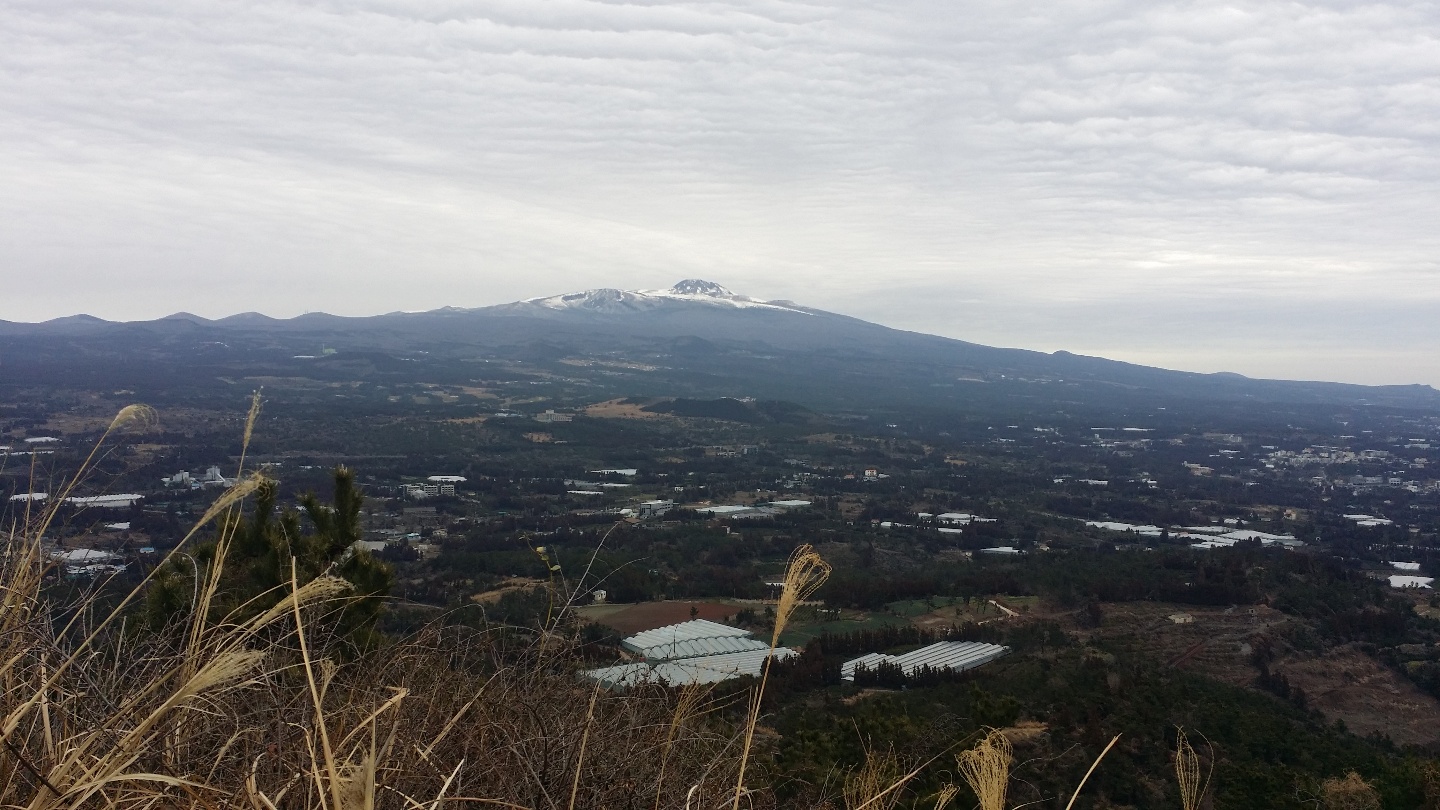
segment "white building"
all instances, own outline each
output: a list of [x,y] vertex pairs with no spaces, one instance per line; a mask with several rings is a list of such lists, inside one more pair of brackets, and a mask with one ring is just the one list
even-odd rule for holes
[[940,642],[897,656],[878,653],[870,653],[843,663],[841,667],[841,679],[853,682],[857,668],[874,670],[881,664],[898,665],[904,674],[910,675],[925,667],[938,670],[965,671],[993,661],[1009,653],[1010,649],[1004,646],[981,642]]
[[[621,642],[622,649],[645,660],[641,662],[622,664],[585,671],[583,676],[607,688],[622,688],[647,683],[662,683],[672,686],[715,683],[741,676],[759,676],[772,653],[767,643],[753,638],[751,632],[707,620],[697,619],[638,633]],[[789,648],[778,648],[772,652],[775,658],[784,659],[798,654]]]
[[106,495],[75,497],[66,498],[66,502],[79,507],[112,508],[128,508],[142,500],[144,496],[139,494],[115,494],[113,495]]
[[717,506],[699,507],[695,511],[702,513],[711,515],[717,517],[734,517],[752,514],[756,511],[754,507],[742,505],[715,505]]
[[410,484],[404,486],[403,493],[405,497],[415,500],[421,500],[441,496],[452,496],[456,494],[456,488],[454,483],[430,483],[426,484]]
[[1110,521],[1084,521],[1087,527],[1097,528],[1119,532],[1133,532],[1139,536],[1160,537],[1163,531],[1161,527],[1147,524],[1133,524]]

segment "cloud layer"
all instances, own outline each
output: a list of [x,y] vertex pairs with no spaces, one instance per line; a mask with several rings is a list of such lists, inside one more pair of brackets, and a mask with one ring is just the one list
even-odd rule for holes
[[1003,345],[1081,351],[1175,367],[1275,376],[1440,384],[1440,88],[1440,14],[1432,3],[995,2],[594,2],[590,0],[363,0],[351,2],[0,1],[0,261],[7,284],[0,319],[35,320],[83,311],[109,318],[322,310],[348,314],[486,304],[595,286],[654,287],[699,275],[756,297],[787,298],[896,326]]

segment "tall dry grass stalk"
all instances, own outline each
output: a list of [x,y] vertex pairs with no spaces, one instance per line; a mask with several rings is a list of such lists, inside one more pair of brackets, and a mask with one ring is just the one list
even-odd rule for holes
[[685,684],[676,693],[676,704],[672,714],[660,755],[660,764],[659,775],[656,781],[655,798],[653,810],[660,810],[664,792],[666,775],[673,746],[686,723],[702,712],[702,704],[713,692],[712,685],[694,684]]
[[975,794],[978,800],[980,810],[1003,810],[1008,788],[1010,770],[1013,764],[1013,750],[1010,741],[1000,730],[992,729],[973,747],[956,755],[957,768],[962,778]]
[[775,609],[776,615],[771,642],[771,650],[778,647],[781,634],[798,607],[813,596],[831,575],[833,569],[808,543],[795,548],[787,562],[783,588]]
[[778,646],[781,634],[796,609],[818,591],[831,574],[833,568],[808,544],[802,544],[793,551],[787,563],[783,587],[776,608],[775,622],[766,663],[762,670],[761,681],[751,696],[733,797],[732,810],[738,810],[746,793],[744,782],[755,731],[760,713],[773,655]]
[[[112,434],[135,430],[140,431],[151,429],[159,423],[155,409],[145,405],[133,404],[124,407],[118,411],[75,473],[32,515],[30,510],[35,504],[34,500],[27,502],[26,522],[23,531],[12,527],[10,534],[16,533],[42,535],[48,532],[61,507],[83,481]],[[35,455],[31,455],[31,481],[36,479]]]
[[1078,798],[1085,785],[1098,767],[1100,763],[1106,756],[1119,740],[1121,735],[1116,734],[1092,763],[1090,767],[1080,781],[1066,806],[1065,810],[1071,810]]
[[242,437],[241,452],[237,467],[236,478],[242,477],[244,473],[246,456],[253,437],[254,428],[260,414],[262,405],[262,389],[258,389],[252,393],[252,400],[246,419]]
[[1213,756],[1209,769],[1202,778],[1200,757],[1191,744],[1183,728],[1177,726],[1177,748],[1175,758],[1175,769],[1183,810],[1197,810],[1206,791],[1213,772]]
[[937,794],[933,810],[945,810],[953,801],[959,793],[959,787],[953,784],[947,783],[941,787]]
[[892,748],[882,751],[867,748],[865,762],[859,767],[846,775],[843,785],[843,797],[846,810],[859,810],[873,807],[882,810],[891,810],[897,806],[903,795],[898,786],[910,781],[906,771]]

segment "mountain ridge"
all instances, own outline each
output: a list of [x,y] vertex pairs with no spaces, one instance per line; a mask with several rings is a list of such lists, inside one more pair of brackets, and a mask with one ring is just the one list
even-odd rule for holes
[[975,396],[945,390],[982,383],[1068,388],[1085,385],[1095,396],[1132,396],[1398,406],[1440,411],[1440,391],[1426,385],[1370,386],[1332,382],[1253,379],[1229,371],[1211,374],[1163,369],[1072,353],[996,347],[894,328],[797,304],[755,299],[702,279],[686,279],[666,290],[596,289],[481,307],[353,316],[313,312],[283,320],[250,311],[212,320],[184,312],[149,321],[111,322],[89,316],[72,316],[35,324],[0,322],[1,347],[10,366],[31,356],[62,364],[103,357],[133,362],[179,363],[198,347],[220,344],[237,353],[249,352],[270,362],[313,354],[322,346],[340,351],[365,351],[461,360],[468,357],[628,361],[653,367],[695,386],[694,394],[723,395],[760,385],[796,396],[806,393],[805,380],[839,398],[876,403],[895,396],[926,397],[921,388],[933,388],[931,399],[962,404]]

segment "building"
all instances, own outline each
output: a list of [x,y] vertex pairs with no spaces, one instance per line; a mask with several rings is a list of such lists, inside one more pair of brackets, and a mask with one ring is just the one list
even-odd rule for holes
[[1165,531],[1160,527],[1148,524],[1133,524],[1111,521],[1085,521],[1086,527],[1098,528],[1110,531],[1123,532],[1133,532],[1137,535],[1151,537],[1160,537]]
[[843,663],[841,667],[841,680],[854,681],[856,668],[874,669],[881,664],[898,665],[904,674],[910,675],[920,669],[963,671],[975,668],[1004,656],[1010,652],[1009,647],[981,642],[940,642],[897,656],[875,653],[870,653]]
[[702,619],[697,619],[638,633],[622,641],[621,649],[644,660],[585,671],[582,676],[606,688],[624,688],[646,683],[661,683],[672,686],[716,683],[738,677],[759,677],[769,658],[785,659],[798,654],[793,650],[781,647],[771,651],[768,644],[753,637],[749,631]]
[[446,496],[453,496],[457,493],[455,483],[429,483],[427,484],[408,484],[403,487],[402,492],[404,497],[415,500],[422,500],[433,497]]
[[181,471],[172,476],[162,479],[162,484],[167,487],[197,489],[209,487],[214,488],[221,488],[230,486],[235,483],[234,479],[227,479],[221,472],[220,467],[211,465],[203,475],[196,476],[188,471]]
[[119,555],[96,549],[79,548],[66,551],[53,553],[52,557],[61,567],[67,577],[94,577],[119,573],[125,570],[126,566]]
[[675,506],[674,501],[670,500],[648,500],[638,505],[637,516],[642,519],[658,517],[663,515]]
[[1237,542],[1248,541],[1257,541],[1264,546],[1278,545],[1287,548],[1301,548],[1306,544],[1291,535],[1277,535],[1255,530],[1240,529],[1213,536],[1205,536],[1187,532],[1174,535],[1183,538],[1191,538],[1204,537],[1201,541],[1190,546],[1196,549],[1210,549],[1234,546]]
[[697,507],[696,511],[703,514],[708,514],[714,517],[734,518],[743,517],[751,517],[759,515],[761,511],[752,506],[738,505],[717,505],[705,507]]
[[66,502],[79,507],[112,508],[128,508],[142,500],[144,496],[139,494],[116,494],[108,495],[73,497],[67,498]]
[[623,640],[620,646],[626,651],[652,661],[663,661],[707,655],[762,649],[768,649],[768,645],[753,638],[749,631],[702,619],[689,621],[641,632]]
[[811,506],[813,502],[807,500],[789,499],[751,505],[736,504],[696,507],[695,511],[718,518],[734,519],[772,517],[793,509],[804,508]]
[[1393,525],[1393,521],[1382,517],[1375,516],[1364,514],[1346,514],[1344,517],[1355,522],[1357,526],[1366,527],[1376,527]]
[[996,522],[996,519],[983,518],[970,513],[956,512],[950,512],[934,515],[922,512],[917,514],[917,519],[922,521],[933,520],[935,524],[946,526],[965,526],[975,523],[981,523]]
[[[772,655],[768,648],[759,650],[699,657],[666,662],[624,664],[585,671],[582,676],[608,689],[620,689],[643,684],[662,684],[670,686],[699,685],[717,683],[740,677],[760,677],[766,662]],[[789,648],[778,648],[773,653],[774,659],[783,660],[798,654]]]

